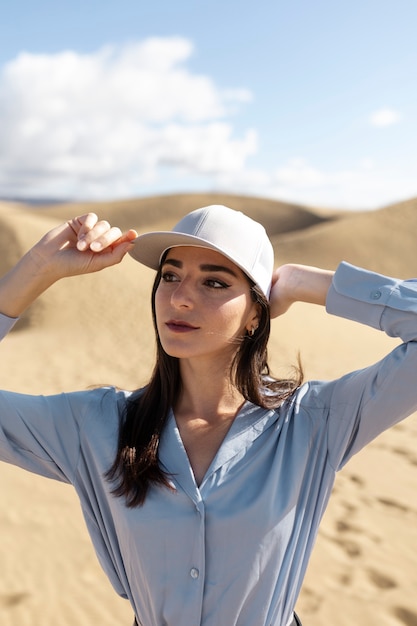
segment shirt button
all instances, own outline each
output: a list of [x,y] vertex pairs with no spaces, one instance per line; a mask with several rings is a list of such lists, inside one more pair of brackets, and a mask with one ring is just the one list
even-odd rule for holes
[[370,295],[371,295],[371,299],[376,300],[381,298],[382,294],[383,293],[379,290],[373,290]]
[[190,575],[193,579],[197,579],[199,576],[199,571],[198,569],[193,567],[190,571]]

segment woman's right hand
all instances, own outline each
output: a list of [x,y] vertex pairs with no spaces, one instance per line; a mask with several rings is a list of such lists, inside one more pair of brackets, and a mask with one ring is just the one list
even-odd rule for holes
[[92,212],[72,219],[48,232],[42,239],[31,248],[10,272],[0,280],[0,312],[10,317],[17,317],[44,291],[55,282],[61,278],[95,272],[119,263],[131,248],[133,240],[137,237],[137,232],[131,229],[124,233],[117,227],[112,227],[107,221],[101,220]]
[[131,248],[133,240],[137,237],[136,231],[132,229],[123,234],[118,227],[112,227],[106,220],[99,220],[96,214],[89,213],[72,219],[48,232],[28,253],[36,271],[50,276],[52,282],[64,277],[90,273],[95,272],[119,263]]

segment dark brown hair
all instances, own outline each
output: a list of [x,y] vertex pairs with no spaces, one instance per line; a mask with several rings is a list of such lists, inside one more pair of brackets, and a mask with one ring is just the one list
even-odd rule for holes
[[[156,276],[152,291],[152,311],[156,340],[156,363],[148,385],[131,396],[127,403],[126,412],[120,424],[118,447],[116,457],[111,467],[106,474],[107,479],[115,483],[112,493],[116,496],[125,497],[127,507],[141,506],[144,502],[150,485],[160,485],[170,488],[169,477],[160,466],[158,458],[159,441],[171,407],[175,407],[181,388],[181,382],[178,359],[167,354],[162,347],[156,326],[155,295],[161,279],[161,265]],[[253,336],[245,335],[238,346],[232,363],[231,376],[236,387],[246,400],[267,409],[275,408],[292,395],[302,382],[303,376],[300,363],[293,378],[285,379],[276,379],[271,377],[267,357],[267,345],[270,333],[270,322],[269,303],[259,288],[249,280],[251,287],[251,297],[258,305],[260,313],[258,328]]]

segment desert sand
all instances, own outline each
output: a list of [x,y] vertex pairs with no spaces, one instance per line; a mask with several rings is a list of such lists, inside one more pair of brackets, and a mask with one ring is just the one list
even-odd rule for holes
[[[417,419],[415,415],[382,435],[359,454],[340,472],[327,510],[297,608],[305,626],[336,624],[340,626],[417,626]],[[149,310],[149,293],[154,273],[126,257],[122,264],[95,275],[65,280],[53,286],[25,315],[1,346],[1,388],[43,394],[86,388],[91,385],[112,384],[131,390],[146,382],[153,361],[154,349]],[[44,232],[67,218],[91,209],[123,228],[132,227],[141,231],[171,227],[184,213],[196,207],[219,202],[243,210],[265,224],[274,244],[278,264],[292,260],[334,269],[341,259],[402,278],[417,276],[416,232],[417,228],[417,199],[373,211],[349,213],[286,204],[262,199],[233,196],[187,194],[138,199],[120,202],[34,208],[10,203],[0,203],[0,273],[4,273]],[[0,626],[126,626],[132,623],[132,612],[126,601],[117,597],[101,570],[89,541],[78,502],[71,487],[32,475],[3,463],[0,467],[0,564]],[[273,322],[270,350],[271,369],[278,374],[288,371],[300,352],[307,378],[331,378],[378,360],[397,344],[380,332],[329,316],[314,305],[295,305],[285,316]]]

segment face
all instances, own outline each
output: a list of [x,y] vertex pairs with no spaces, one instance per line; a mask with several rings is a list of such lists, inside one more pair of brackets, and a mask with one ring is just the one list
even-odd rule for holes
[[201,358],[221,358],[230,359],[234,354],[241,340],[248,330],[258,325],[258,314],[257,305],[252,301],[249,282],[243,272],[232,262],[216,251],[192,246],[183,246],[169,250],[162,267],[161,279],[155,295],[155,307],[158,332],[162,346],[169,355],[184,359]]

